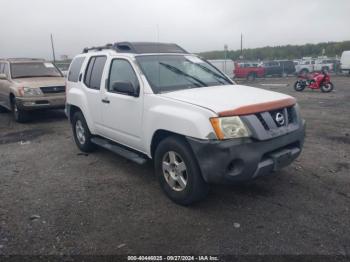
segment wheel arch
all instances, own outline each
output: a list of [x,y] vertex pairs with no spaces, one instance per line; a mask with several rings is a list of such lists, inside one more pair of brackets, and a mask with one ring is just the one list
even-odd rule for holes
[[186,141],[185,136],[168,130],[163,129],[159,129],[153,134],[152,138],[150,148],[151,157],[153,160],[156,149],[160,143],[162,141],[167,138],[171,136],[176,136],[182,138]]
[[80,112],[84,115],[81,109],[77,106],[73,105],[69,105],[68,116],[70,122],[71,122],[73,117],[76,112]]

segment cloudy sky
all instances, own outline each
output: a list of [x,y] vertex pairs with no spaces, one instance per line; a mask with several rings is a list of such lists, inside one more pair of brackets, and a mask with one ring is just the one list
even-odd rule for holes
[[71,56],[81,52],[83,47],[121,41],[152,41],[175,42],[192,52],[196,52],[223,49],[224,44],[228,45],[230,49],[240,49],[240,32],[244,34],[244,47],[256,47],[294,44],[315,43],[325,41],[335,41],[350,40],[350,0],[207,0],[71,0],[0,0],[1,7],[0,14],[0,57],[51,57],[50,32],[54,35],[55,45],[57,56],[64,54]]

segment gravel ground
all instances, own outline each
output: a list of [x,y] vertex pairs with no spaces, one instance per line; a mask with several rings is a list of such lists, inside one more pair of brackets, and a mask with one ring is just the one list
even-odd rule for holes
[[292,78],[256,80],[252,85],[293,95],[298,99],[303,116],[307,122],[307,136],[303,153],[295,163],[274,175],[257,180],[248,185],[222,186],[213,186],[207,199],[191,207],[182,207],[174,204],[164,196],[153,173],[152,163],[140,166],[102,149],[92,154],[81,154],[73,142],[70,126],[62,111],[38,112],[33,115],[33,120],[27,124],[15,124],[7,112],[0,115],[0,254],[162,254],[329,254],[350,255],[350,124],[350,78],[334,76],[335,92],[328,94],[310,90],[299,93],[293,92],[292,83],[296,79]]

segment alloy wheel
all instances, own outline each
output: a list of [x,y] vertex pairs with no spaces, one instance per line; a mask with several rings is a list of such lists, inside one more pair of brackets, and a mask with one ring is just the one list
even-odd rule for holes
[[162,163],[163,176],[170,187],[175,191],[183,191],[186,187],[188,181],[187,168],[185,163],[181,156],[177,153],[173,151],[169,151],[164,155]]
[[76,135],[80,144],[83,145],[85,142],[86,141],[85,130],[81,121],[82,120],[77,120],[75,126]]

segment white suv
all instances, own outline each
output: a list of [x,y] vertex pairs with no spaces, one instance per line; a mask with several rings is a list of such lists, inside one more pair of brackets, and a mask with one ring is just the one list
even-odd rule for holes
[[97,144],[142,165],[150,158],[154,161],[155,170],[161,185],[167,196],[178,204],[187,205],[199,200],[207,194],[210,183],[226,183],[250,180],[270,173],[291,163],[301,153],[304,137],[304,122],[301,118],[294,98],[283,94],[245,86],[237,85],[214,66],[195,55],[190,54],[175,44],[122,42],[99,47],[84,49],[83,53],[75,57],[70,67],[67,82],[67,97],[66,112],[71,122],[75,141],[80,150],[87,152],[93,150]]

